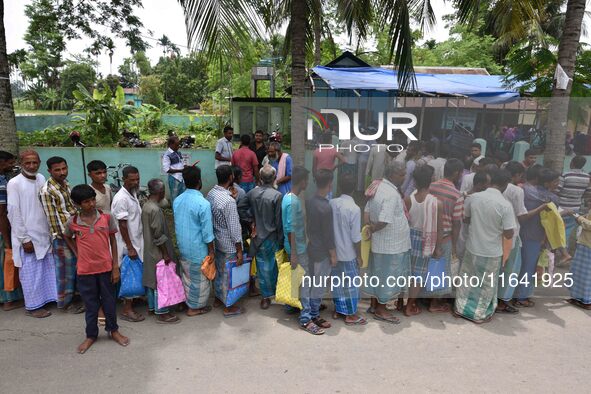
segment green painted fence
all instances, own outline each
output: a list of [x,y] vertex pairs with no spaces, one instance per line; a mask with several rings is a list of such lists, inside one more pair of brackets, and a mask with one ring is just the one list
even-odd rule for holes
[[[67,124],[71,123],[71,120],[74,115],[16,115],[16,125],[18,131],[27,132],[37,131],[46,129],[48,127]],[[209,124],[214,127],[217,126],[217,121],[215,116],[211,115],[200,115],[196,116],[186,115],[163,115],[162,120],[165,125],[187,128],[191,124]]]

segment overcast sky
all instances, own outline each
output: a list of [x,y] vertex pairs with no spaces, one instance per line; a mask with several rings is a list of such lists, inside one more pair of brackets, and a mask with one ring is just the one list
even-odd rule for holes
[[[152,30],[154,39],[146,39],[153,46],[146,52],[151,61],[154,64],[162,54],[162,49],[156,45],[156,40],[166,34],[180,49],[183,54],[188,53],[186,32],[182,9],[177,0],[143,0],[143,8],[138,10],[137,14],[142,21],[147,35],[147,30]],[[8,53],[18,49],[27,47],[23,38],[28,25],[28,20],[24,13],[25,4],[29,4],[32,0],[10,0],[5,2],[4,19],[6,33]],[[433,1],[434,9],[438,18],[438,22],[434,30],[426,34],[426,38],[433,38],[440,42],[448,38],[448,34],[441,20],[442,16],[453,12],[450,2]],[[113,59],[113,73],[117,73],[117,68],[122,62],[124,58],[131,56],[123,40],[115,40],[116,47]],[[74,54],[80,54],[89,44],[89,40],[75,40],[68,44],[66,58],[70,58]],[[109,74],[109,56],[105,53],[99,56],[99,71],[104,75]],[[345,39],[340,45],[345,46]]]

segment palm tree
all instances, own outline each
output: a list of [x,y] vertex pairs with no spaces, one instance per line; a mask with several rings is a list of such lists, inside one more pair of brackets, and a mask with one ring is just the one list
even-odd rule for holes
[[[390,41],[390,57],[398,67],[399,86],[402,91],[413,91],[415,86],[412,59],[411,17],[420,20],[422,28],[430,26],[435,22],[435,16],[429,0],[337,0],[337,17],[346,27],[349,35],[355,34],[360,39],[366,38],[369,32],[368,27],[374,19],[387,30]],[[219,58],[223,56],[238,56],[241,52],[240,43],[242,39],[250,39],[251,35],[262,36],[263,22],[256,10],[256,2],[243,0],[178,0],[184,10],[189,46],[195,46],[205,50],[211,58]],[[314,22],[322,13],[323,0],[266,0],[277,11],[276,24],[280,23],[283,17],[289,21],[287,42],[291,49],[292,103],[291,120],[292,154],[294,161],[299,164],[304,164],[305,120],[302,108],[306,83],[306,47],[311,47],[314,39],[313,26],[319,24]]]
[[115,45],[112,39],[110,38],[109,37],[106,41],[105,46],[108,56],[109,56],[110,68],[109,74],[112,75],[112,64],[115,47]]
[[549,136],[548,134],[544,159],[545,165],[557,171],[562,172],[563,168],[565,153],[565,140],[567,128],[568,117],[569,99],[572,89],[572,80],[574,73],[577,53],[581,32],[582,23],[585,12],[586,0],[568,0],[563,29],[558,50],[558,64],[564,71],[570,80],[567,85],[566,89],[561,89],[555,84],[553,88],[549,116]]
[[4,20],[4,1],[0,0],[0,144],[1,148],[14,154],[18,154],[18,140],[16,130],[16,126],[10,82],[9,78],[10,72],[7,53]]

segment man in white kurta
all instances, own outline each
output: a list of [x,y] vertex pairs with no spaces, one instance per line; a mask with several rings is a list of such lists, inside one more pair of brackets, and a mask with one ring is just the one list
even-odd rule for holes
[[49,226],[39,196],[39,191],[45,182],[44,176],[37,173],[40,163],[38,155],[33,151],[26,151],[21,154],[21,164],[23,168],[23,172],[9,181],[7,187],[8,202],[7,200],[8,217],[12,228],[11,237],[13,249],[13,257],[15,266],[19,268],[19,278],[22,286],[27,314],[34,317],[43,318],[52,314],[43,308],[45,304],[57,301],[57,286],[55,272],[55,265],[51,251],[51,240]]
[[[111,214],[117,219],[119,230],[116,234],[119,262],[120,266],[124,256],[127,255],[131,258],[142,258],[144,246],[143,235],[143,228],[141,218],[141,207],[137,197],[137,191],[139,188],[140,179],[139,172],[136,167],[128,166],[122,170],[124,183],[122,188],[117,192],[113,198],[111,209]],[[124,307],[120,318],[127,321],[134,322],[142,321],[146,318],[132,309],[133,299],[126,299],[124,303]]]

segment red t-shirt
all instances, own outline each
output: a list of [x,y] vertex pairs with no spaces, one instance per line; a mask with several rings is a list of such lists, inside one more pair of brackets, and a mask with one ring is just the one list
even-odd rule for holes
[[112,257],[110,245],[110,235],[117,233],[117,225],[114,218],[109,214],[103,213],[97,210],[97,216],[93,224],[89,225],[84,222],[76,215],[71,216],[67,222],[65,236],[75,236],[75,239],[78,253],[77,262],[77,275],[88,275],[108,272],[112,270]]
[[254,172],[258,167],[259,163],[256,154],[247,146],[243,146],[236,151],[235,151],[232,157],[231,161],[232,165],[240,167],[242,171],[242,183],[255,182]]
[[337,150],[334,148],[322,148],[322,150],[318,149],[314,150],[314,156],[316,160],[317,165],[316,170],[325,169],[332,171],[335,167],[335,160],[337,156]]

